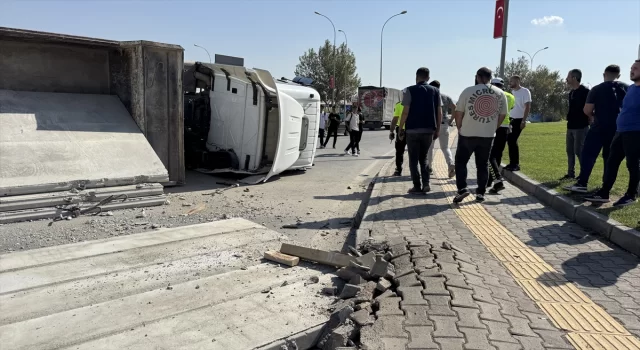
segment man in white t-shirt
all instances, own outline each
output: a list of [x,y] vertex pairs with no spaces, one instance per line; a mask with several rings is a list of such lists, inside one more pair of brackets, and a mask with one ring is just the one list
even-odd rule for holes
[[490,84],[492,72],[489,68],[483,67],[478,70],[475,79],[476,85],[466,88],[461,94],[456,105],[454,118],[459,132],[457,149],[455,159],[456,184],[458,191],[453,203],[459,203],[470,194],[467,184],[467,165],[472,155],[475,155],[475,160],[477,171],[477,180],[476,201],[483,202],[489,175],[488,166],[492,145],[497,129],[502,123],[508,111],[506,96],[502,90]]
[[512,130],[508,137],[509,157],[509,163],[505,168],[506,170],[513,171],[520,171],[520,165],[518,139],[522,131],[526,126],[526,122],[529,115],[532,100],[530,90],[521,86],[521,78],[515,75],[510,78],[511,93],[515,96],[515,104],[513,109],[511,110],[510,115]]
[[326,125],[328,117],[328,114],[324,111],[324,107],[321,107],[322,110],[320,116],[319,125],[319,129],[320,147],[318,148],[325,148],[324,144],[325,130]]

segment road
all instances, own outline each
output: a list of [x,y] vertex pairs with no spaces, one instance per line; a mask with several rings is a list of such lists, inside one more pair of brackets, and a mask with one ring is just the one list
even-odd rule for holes
[[[216,190],[227,187],[216,183],[222,179],[193,172],[188,172],[187,185],[165,189],[169,199],[167,205],[152,208],[124,210],[105,213],[100,216],[86,216],[67,221],[56,222],[50,225],[50,220],[11,224],[0,226],[0,253],[38,248],[137,233],[164,227],[175,227],[212,221],[233,217],[242,217],[280,232],[299,242],[323,249],[341,249],[347,240],[353,217],[366,194],[367,186],[382,166],[394,156],[393,147],[390,143],[385,130],[371,131],[366,130],[361,143],[362,154],[358,157],[344,155],[343,151],[348,141],[347,137],[339,136],[336,149],[319,149],[316,157],[315,166],[306,172],[296,171],[283,174],[263,184],[233,188],[217,194]],[[282,228],[293,224],[295,229]],[[227,178],[222,181],[233,181]]]

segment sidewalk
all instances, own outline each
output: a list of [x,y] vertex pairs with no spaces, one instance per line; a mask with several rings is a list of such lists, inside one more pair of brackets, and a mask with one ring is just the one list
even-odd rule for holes
[[[446,178],[446,165],[441,152],[437,149],[431,183],[432,191],[425,196],[410,196],[405,193],[411,186],[406,152],[403,177],[392,177],[393,165],[385,167],[379,178],[364,221],[371,227],[370,239],[407,245],[411,253],[392,260],[398,272],[404,266],[412,266],[420,272],[414,287],[399,287],[398,291],[402,299],[394,316],[388,316],[390,309],[380,313],[374,327],[388,349],[640,349],[640,290],[639,259],[619,248],[607,245],[575,224],[567,222],[561,214],[545,207],[536,200],[510,184],[499,196],[488,196],[484,204],[473,203],[474,196],[470,196],[459,206],[453,207],[451,202],[455,192],[455,180]],[[469,165],[469,185],[475,188],[475,166]]]

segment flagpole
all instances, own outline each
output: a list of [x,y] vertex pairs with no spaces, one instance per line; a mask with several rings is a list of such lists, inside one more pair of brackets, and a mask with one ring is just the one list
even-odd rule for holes
[[500,68],[499,77],[505,78],[504,74],[506,54],[507,38],[508,15],[509,9],[509,0],[504,0],[504,8],[502,42],[501,57],[500,64]]

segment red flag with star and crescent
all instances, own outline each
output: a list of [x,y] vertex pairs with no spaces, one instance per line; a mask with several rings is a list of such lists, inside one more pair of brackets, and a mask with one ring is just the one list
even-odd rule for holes
[[494,31],[493,38],[495,39],[503,37],[504,15],[504,0],[497,0],[495,6]]

